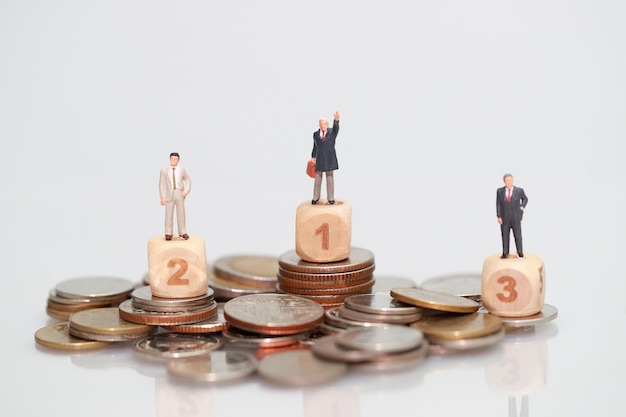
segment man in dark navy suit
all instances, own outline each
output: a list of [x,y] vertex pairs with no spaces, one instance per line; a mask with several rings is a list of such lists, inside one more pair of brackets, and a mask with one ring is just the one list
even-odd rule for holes
[[334,178],[333,171],[338,169],[338,162],[335,150],[335,144],[336,138],[339,132],[339,112],[335,112],[332,129],[328,127],[328,121],[323,118],[319,120],[319,129],[313,133],[313,148],[311,158],[316,163],[316,169],[312,204],[317,204],[320,197],[322,178],[323,173],[326,177],[326,187],[328,204],[335,204],[334,193]]
[[516,248],[519,258],[523,258],[523,249],[522,242],[521,223],[525,206],[527,205],[528,199],[523,189],[519,187],[513,187],[514,179],[512,175],[507,173],[503,177],[505,186],[497,189],[496,205],[498,222],[501,226],[502,244],[503,249],[501,258],[506,258],[509,253],[509,242],[512,229]]

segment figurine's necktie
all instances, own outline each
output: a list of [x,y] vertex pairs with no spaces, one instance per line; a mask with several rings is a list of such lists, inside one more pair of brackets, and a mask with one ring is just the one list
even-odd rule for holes
[[511,198],[511,189],[509,188],[507,188],[507,202],[510,202]]
[[321,139],[324,140],[325,136],[325,132],[323,131],[322,130]]
[[176,188],[176,183],[175,168],[172,168],[172,172],[173,186],[174,191]]

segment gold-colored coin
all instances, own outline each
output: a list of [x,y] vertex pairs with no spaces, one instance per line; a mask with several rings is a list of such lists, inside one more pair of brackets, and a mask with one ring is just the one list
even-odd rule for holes
[[415,288],[395,288],[390,291],[390,295],[394,298],[405,303],[421,307],[445,312],[468,313],[476,312],[480,306],[478,302],[462,297],[450,294]]
[[466,339],[485,336],[499,331],[502,327],[502,320],[497,316],[486,313],[473,313],[471,314],[434,314],[422,317],[419,321],[410,324],[411,327],[421,330],[428,338],[447,340],[455,340]]
[[134,335],[140,337],[144,337],[156,330],[155,326],[150,326],[143,324],[139,324],[127,321],[120,317],[119,311],[119,307],[110,307],[106,308],[99,308],[81,311],[72,314],[69,319],[69,326],[77,331],[89,334],[104,335],[114,335],[125,336],[130,338]]
[[39,344],[48,348],[60,350],[66,350],[71,351],[95,349],[111,345],[107,342],[87,340],[77,338],[69,334],[69,322],[63,322],[46,326],[38,330],[35,334],[35,341]]

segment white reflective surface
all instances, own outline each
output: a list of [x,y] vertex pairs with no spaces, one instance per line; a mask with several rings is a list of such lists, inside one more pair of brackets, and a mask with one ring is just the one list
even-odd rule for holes
[[[624,416],[626,379],[626,277],[624,273],[624,154],[626,6],[622,1],[321,1],[302,4],[290,1],[25,1],[0,2],[0,152],[2,240],[2,406],[18,415],[111,416],[224,416],[228,415],[323,416],[437,415],[484,416]],[[525,251],[542,257],[546,267],[546,301],[560,310],[557,319],[530,332],[509,335],[492,350],[448,356],[430,356],[418,367],[394,373],[351,373],[329,386],[288,389],[275,387],[255,377],[222,386],[182,386],[169,379],[162,364],[139,361],[128,347],[76,353],[53,353],[35,346],[34,331],[54,321],[44,313],[48,293],[57,283],[68,278],[95,275],[119,276],[139,281],[147,270],[147,239],[162,233],[163,211],[158,198],[158,172],[177,150],[194,183],[186,203],[188,231],[205,238],[208,262],[225,255],[255,253],[276,256],[294,248],[295,208],[311,198],[313,183],[304,172],[318,118],[331,117],[336,109],[342,113],[337,148],[340,168],[335,175],[336,196],[352,204],[352,244],[375,253],[377,274],[408,278],[417,283],[442,274],[480,273],[483,258],[501,249],[495,214],[495,192],[505,172],[511,172],[530,198],[523,224]]]

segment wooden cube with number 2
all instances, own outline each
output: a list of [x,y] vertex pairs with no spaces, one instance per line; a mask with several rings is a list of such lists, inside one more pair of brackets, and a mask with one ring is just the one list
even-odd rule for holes
[[208,291],[208,280],[204,239],[193,235],[187,240],[176,240],[167,241],[161,236],[149,239],[148,246],[149,277],[152,295],[156,297],[169,298],[188,298],[203,295]]

